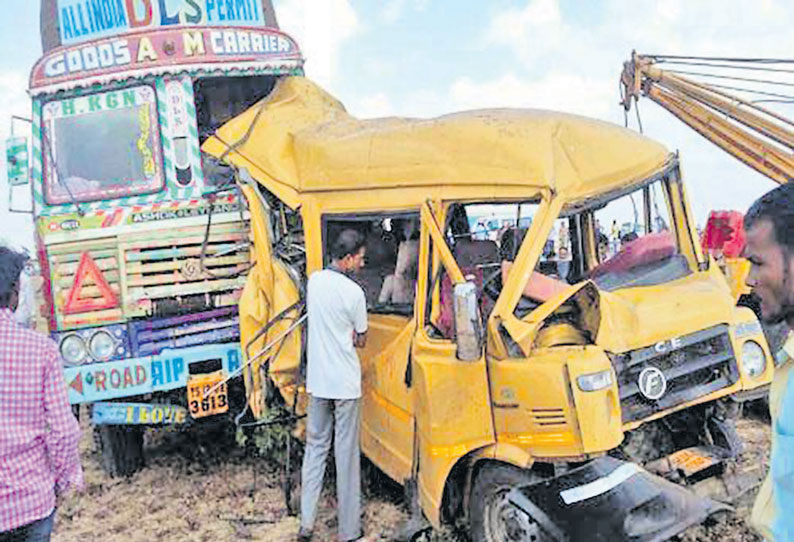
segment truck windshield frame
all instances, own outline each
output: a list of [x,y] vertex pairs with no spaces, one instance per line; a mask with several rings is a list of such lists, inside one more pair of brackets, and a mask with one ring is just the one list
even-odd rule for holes
[[112,199],[156,193],[165,188],[165,176],[162,160],[161,138],[155,89],[148,85],[138,85],[116,90],[110,90],[48,101],[42,106],[42,143],[47,147],[43,153],[43,180],[46,204],[59,205]]
[[[682,252],[681,235],[674,208],[671,204],[671,175],[665,175],[629,192],[622,193],[585,211],[593,223],[588,232],[595,237],[591,241],[596,248],[596,259],[589,261],[589,275],[600,289],[610,291],[631,287],[656,285],[681,278],[692,272]],[[622,220],[618,222],[621,204],[624,208]]]

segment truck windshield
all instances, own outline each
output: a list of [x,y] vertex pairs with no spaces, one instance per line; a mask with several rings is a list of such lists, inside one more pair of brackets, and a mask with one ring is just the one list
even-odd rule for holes
[[[647,187],[610,201],[593,212],[595,228],[595,245],[597,249],[597,260],[590,269],[590,276],[601,289],[609,290],[637,286],[648,286],[673,280],[689,273],[687,261],[680,253],[678,240],[665,192],[665,181],[657,181]],[[650,218],[649,224],[644,223]]]
[[[541,252],[524,287],[516,312],[522,316],[565,291],[573,284],[590,279],[600,288],[606,291],[665,283],[683,277],[691,272],[686,259],[681,253],[667,194],[668,180],[660,180],[639,189],[579,205],[574,203],[563,209],[544,238]],[[481,295],[481,311],[486,315],[499,295],[539,209],[537,202],[511,203],[493,203],[484,204],[453,204],[450,209],[446,236],[454,257],[464,273],[472,277]],[[447,331],[442,317],[434,326],[446,336]],[[443,292],[445,280],[442,276],[441,287]]]
[[46,201],[50,204],[92,201],[156,192],[163,188],[164,180],[160,152],[160,142],[155,93],[149,85],[48,102],[42,109]]

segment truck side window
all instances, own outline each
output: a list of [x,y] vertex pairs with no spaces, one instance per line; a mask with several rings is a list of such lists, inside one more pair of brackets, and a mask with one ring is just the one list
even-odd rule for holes
[[325,221],[325,263],[329,265],[328,248],[331,241],[342,230],[350,228],[357,229],[366,239],[365,265],[360,271],[351,277],[360,284],[365,293],[369,312],[398,314],[411,316],[413,313],[418,265],[419,227],[420,223],[418,213],[403,214],[358,217],[341,219],[330,219]]
[[274,87],[277,80],[277,76],[267,75],[258,75],[239,77],[204,77],[196,80],[194,84],[194,90],[199,137],[201,143],[227,121],[241,113],[269,94]]

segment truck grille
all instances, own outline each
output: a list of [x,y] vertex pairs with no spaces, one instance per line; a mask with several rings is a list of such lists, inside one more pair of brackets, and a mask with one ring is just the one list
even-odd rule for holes
[[206,344],[235,341],[239,339],[239,320],[237,314],[237,306],[161,319],[137,321],[131,322],[129,326],[131,347],[134,357],[159,354],[164,348],[180,348],[202,344]]
[[[696,333],[612,357],[618,381],[624,423],[638,420],[730,386],[738,381],[739,375],[727,325],[719,325]],[[638,381],[641,372],[648,367],[655,367],[662,371],[667,381],[667,390],[658,400],[650,400],[644,397],[640,391]]]
[[250,264],[247,222],[225,216],[214,217],[205,242],[206,225],[167,227],[122,233],[116,236],[51,245],[47,249],[51,272],[50,276],[56,321],[58,330],[117,323],[139,318],[164,318],[237,306]]
[[[52,292],[59,329],[66,329],[102,323],[118,322],[123,320],[121,301],[121,286],[118,259],[118,253],[115,239],[98,240],[67,243],[47,248],[50,261]],[[106,299],[107,295],[96,282],[97,278],[94,274],[87,274],[81,282],[76,278],[81,262],[86,257],[91,261],[117,300],[117,303],[108,303]],[[69,311],[69,297],[82,301],[80,311]]]
[[213,224],[204,251],[203,268],[201,258],[204,241],[205,225],[161,232],[155,237],[151,234],[122,240],[126,294],[125,299],[129,300],[125,307],[126,317],[157,316],[167,316],[200,310],[235,305],[245,280],[245,274],[249,266],[249,254],[246,225],[235,221],[222,224]]

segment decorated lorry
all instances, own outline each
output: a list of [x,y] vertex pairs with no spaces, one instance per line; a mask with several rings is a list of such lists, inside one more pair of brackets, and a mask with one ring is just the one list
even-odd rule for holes
[[302,57],[296,42],[278,29],[270,1],[156,0],[120,1],[42,0],[42,38],[44,53],[31,71],[29,91],[32,102],[32,134],[29,171],[23,167],[26,144],[17,140],[10,145],[13,189],[28,184],[32,195],[37,260],[41,270],[35,323],[58,343],[64,361],[69,398],[73,404],[90,403],[107,470],[113,474],[128,474],[141,465],[142,425],[181,423],[227,413],[233,403],[245,404],[240,380],[219,384],[240,367],[238,304],[250,262],[248,213],[227,168],[200,156],[200,143],[221,124],[270,93],[280,76],[302,73]]
[[[655,142],[623,128],[577,116],[537,110],[497,110],[462,112],[433,119],[355,119],[339,102],[302,76],[281,79],[269,96],[219,129],[201,148],[233,166],[249,206],[254,259],[240,302],[242,360],[249,405],[256,418],[267,419],[280,400],[299,415],[305,410],[303,296],[307,275],[329,263],[329,246],[340,230],[353,227],[366,237],[366,266],[356,276],[368,300],[368,341],[359,354],[362,365],[362,452],[391,478],[405,486],[410,504],[433,524],[465,520],[475,541],[592,540],[592,521],[610,522],[609,540],[664,540],[703,516],[705,509],[671,498],[664,483],[648,483],[636,463],[686,485],[720,471],[740,447],[732,427],[733,395],[768,384],[774,367],[766,341],[753,311],[736,306],[721,271],[701,252],[677,157]],[[618,220],[622,209],[641,217],[614,256],[602,249],[597,225]],[[516,225],[492,237],[472,228],[471,216],[503,216],[510,209]],[[564,237],[570,259],[543,258],[549,240]]]

